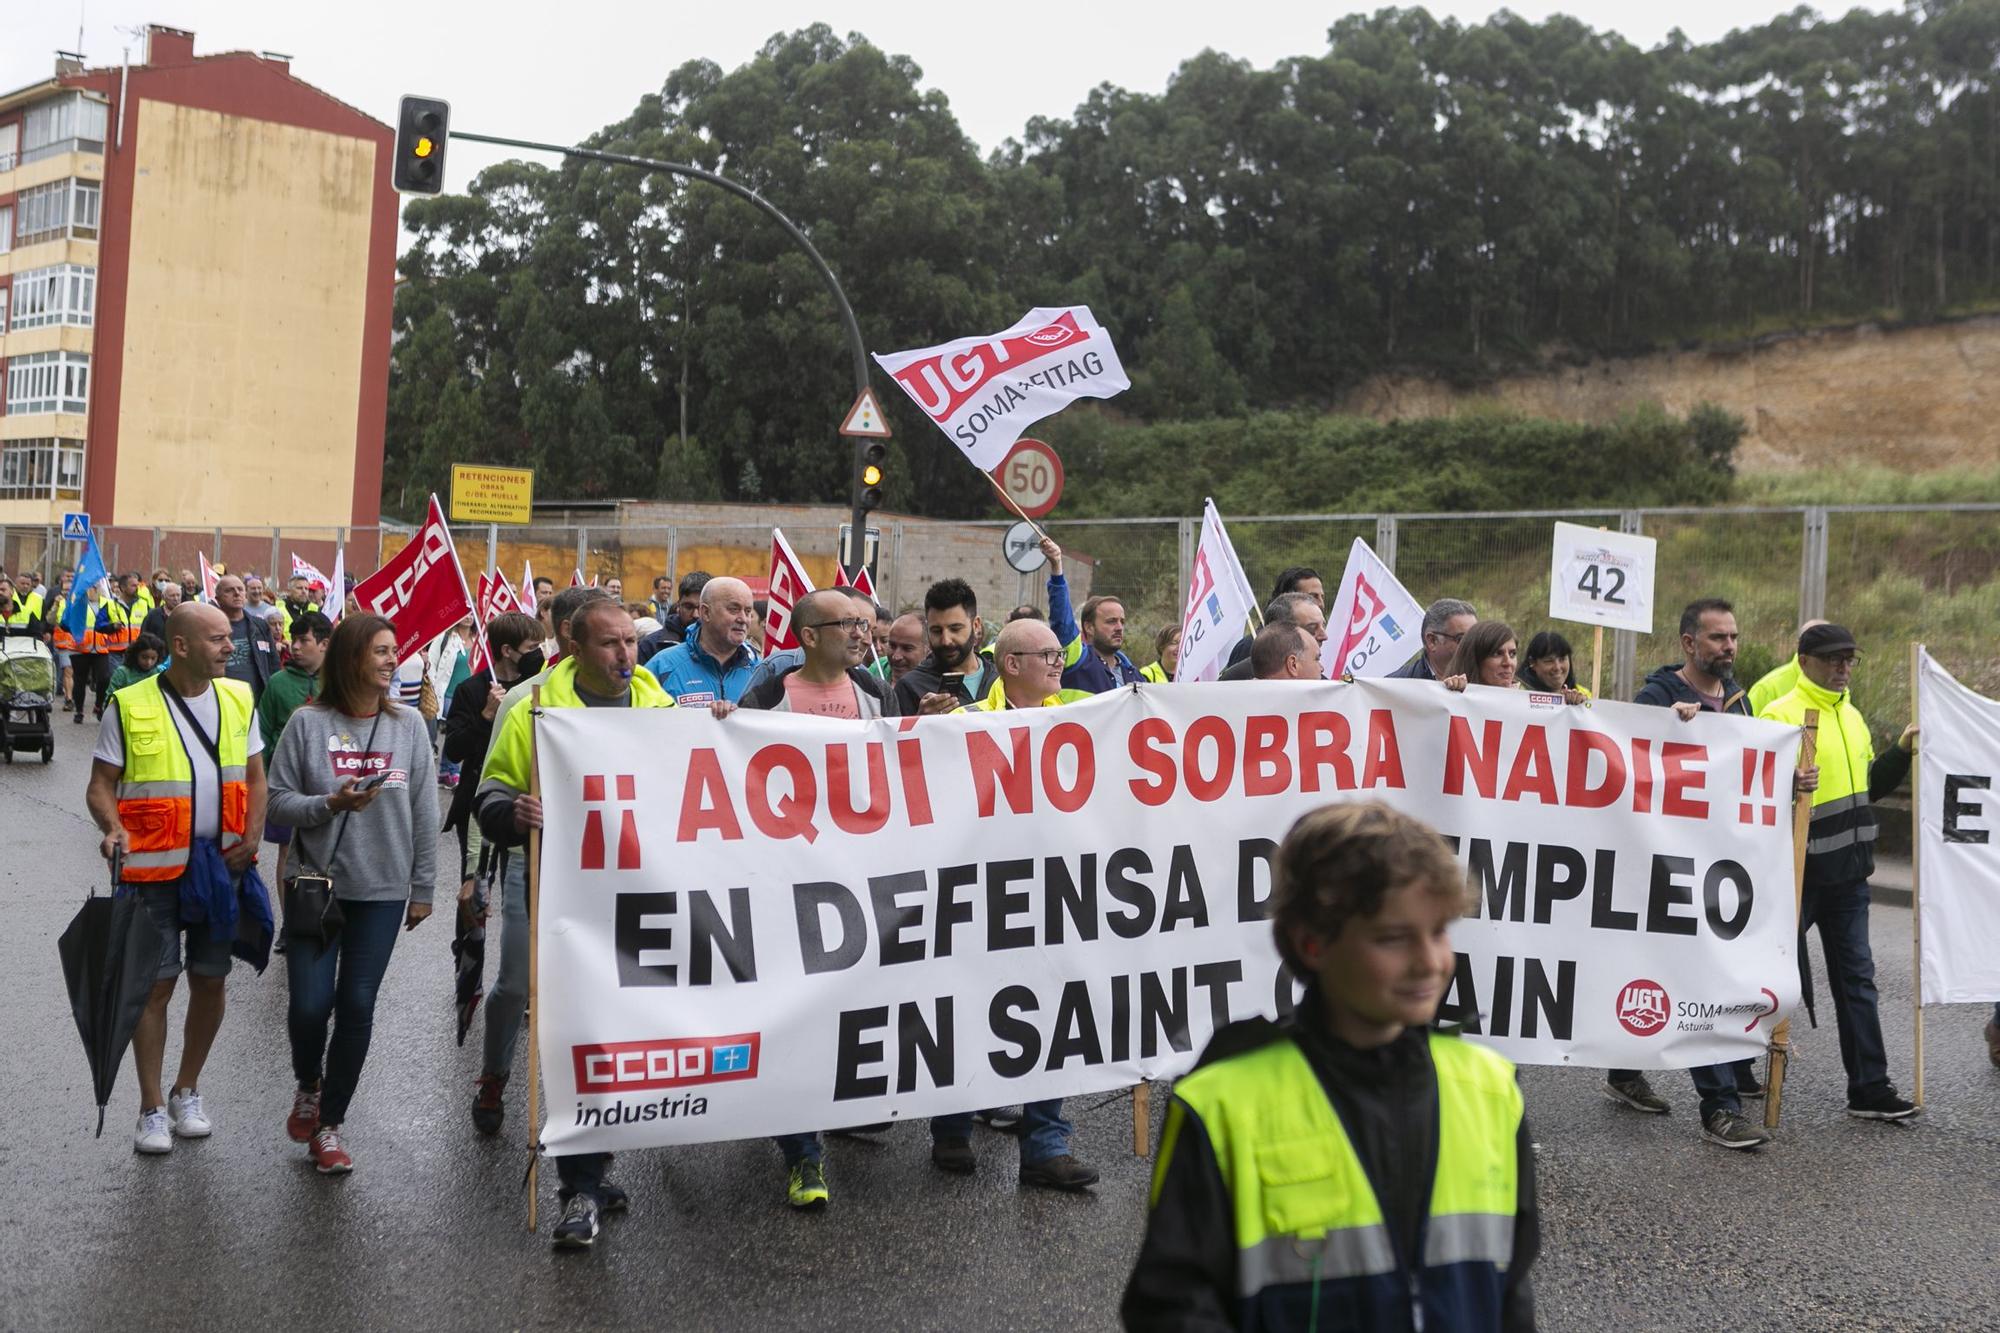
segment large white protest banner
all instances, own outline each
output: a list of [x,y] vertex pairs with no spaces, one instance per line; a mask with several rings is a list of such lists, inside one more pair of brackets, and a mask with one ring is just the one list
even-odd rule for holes
[[1422,649],[1422,609],[1364,540],[1357,537],[1353,543],[1334,603],[1328,608],[1327,637],[1322,647],[1322,667],[1327,677],[1385,677],[1406,664]]
[[1255,602],[1248,580],[1211,498],[1205,502],[1203,526],[1191,573],[1182,626],[1182,637],[1174,680],[1178,682],[1215,682],[1255,609]]
[[950,436],[974,465],[989,473],[1000,465],[1026,428],[1082,397],[1109,398],[1131,387],[1109,335],[1085,306],[1033,308],[1014,325],[998,333],[964,338],[934,347],[877,355],[873,358],[943,432]]
[[1471,882],[1472,915],[1453,928],[1460,965],[1443,1013],[1520,1062],[1665,1069],[1751,1056],[1798,993],[1789,823],[1772,794],[1789,791],[1798,731],[1771,723],[1624,705],[1553,707],[1524,692],[1369,681],[1122,690],[1064,708],[860,723],[760,712],[547,710],[537,723],[545,819],[539,904],[539,1050],[551,1100],[543,1141],[558,1152],[757,1136],[929,1115],[1113,1088],[1186,1071],[1218,1024],[1290,1006],[1295,984],[1280,969],[1264,916],[1273,850],[1297,816],[1330,800],[1376,798],[1427,818],[1454,842]]
[[1927,1004],[2000,1000],[2000,800],[1994,793],[1995,776],[2000,774],[2000,704],[1963,686],[1926,652],[1918,653],[1917,720],[1921,726],[1917,781],[1921,994]]

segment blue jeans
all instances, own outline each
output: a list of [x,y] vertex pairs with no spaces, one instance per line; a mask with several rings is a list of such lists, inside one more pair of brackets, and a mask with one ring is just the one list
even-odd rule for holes
[[526,1010],[529,951],[526,872],[526,854],[524,849],[508,855],[504,874],[495,888],[501,899],[499,962],[495,979],[486,999],[482,1073],[504,1077],[509,1075]]
[[[1692,1067],[1689,1072],[1700,1101],[1700,1114],[1704,1118],[1718,1111],[1740,1114],[1742,1105],[1738,1088],[1754,1081],[1754,1059],[1746,1059],[1716,1065]],[[1639,1077],[1639,1071],[1615,1069],[1607,1071],[1607,1080],[1614,1082],[1624,1082]]]
[[343,901],[339,902],[346,921],[330,948],[295,939],[286,957],[290,1000],[288,1023],[295,1077],[300,1088],[321,1086],[320,1123],[334,1128],[342,1124],[368,1051],[378,991],[407,911],[404,901]]
[[775,1136],[773,1140],[781,1150],[787,1168],[806,1162],[820,1163],[823,1153],[821,1135],[817,1131],[798,1134]]
[[[1025,1103],[1020,1136],[1020,1159],[1023,1165],[1032,1165],[1069,1152],[1069,1140],[1072,1130],[1072,1124],[1062,1117],[1062,1099]],[[974,1121],[973,1112],[932,1117],[930,1125],[933,1142],[949,1139],[969,1139]]]
[[1802,985],[1812,993],[1805,934],[1813,925],[1818,925],[1834,1008],[1842,1059],[1848,1078],[1848,1100],[1889,1088],[1885,1047],[1879,1021],[1877,990],[1868,931],[1869,887],[1866,880],[1837,885],[1805,887],[1800,918],[1799,955]]

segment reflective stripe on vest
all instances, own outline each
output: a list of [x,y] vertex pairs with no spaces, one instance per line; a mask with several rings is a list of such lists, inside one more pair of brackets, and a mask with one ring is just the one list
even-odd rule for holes
[[[194,762],[210,763],[206,750],[193,760],[176,726],[158,674],[119,690],[112,698],[119,709],[125,759],[117,791],[118,816],[129,837],[124,877],[131,882],[169,882],[179,877],[188,862],[195,820]],[[212,683],[218,697],[220,773],[219,846],[225,850],[241,842],[246,834],[248,733],[254,710],[249,686],[223,678]]]
[[1294,1040],[1279,1041],[1196,1071],[1176,1085],[1176,1097],[1201,1119],[1231,1198],[1238,1251],[1238,1295],[1249,1305],[1274,1288],[1315,1282],[1327,1307],[1373,1308],[1433,1295],[1463,1311],[1467,1297],[1496,1306],[1512,1251],[1518,1198],[1516,1138],[1522,1115],[1522,1099],[1508,1062],[1492,1052],[1449,1036],[1431,1034],[1429,1043],[1439,1091],[1438,1153],[1417,1281],[1401,1275],[1394,1243],[1364,1168],[1315,1072]]

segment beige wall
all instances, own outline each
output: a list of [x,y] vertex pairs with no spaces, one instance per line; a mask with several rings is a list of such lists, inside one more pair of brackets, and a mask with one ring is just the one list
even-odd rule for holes
[[148,100],[140,102],[114,512],[127,525],[345,525],[350,521],[375,154],[368,142]]

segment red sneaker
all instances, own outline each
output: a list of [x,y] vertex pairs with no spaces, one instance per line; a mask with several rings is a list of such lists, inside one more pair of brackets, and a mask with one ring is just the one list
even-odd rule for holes
[[312,1135],[309,1147],[309,1154],[319,1174],[343,1174],[351,1172],[353,1168],[352,1156],[344,1149],[338,1130],[331,1127],[322,1127]]
[[294,1101],[286,1122],[286,1134],[294,1142],[305,1143],[311,1140],[319,1122],[320,1090],[315,1088],[311,1090],[300,1089],[296,1091]]

